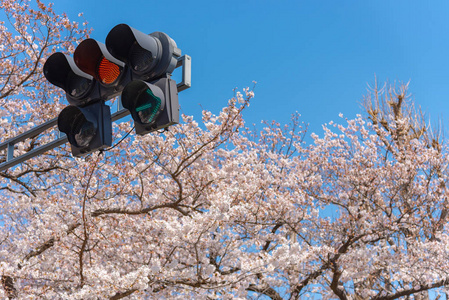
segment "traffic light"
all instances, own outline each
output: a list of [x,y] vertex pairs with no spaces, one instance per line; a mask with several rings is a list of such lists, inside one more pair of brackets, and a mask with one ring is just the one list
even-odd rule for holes
[[51,55],[47,60],[44,65],[43,71],[46,78],[50,83],[61,88],[65,91],[68,102],[72,105],[77,105],[77,106],[85,104],[99,97],[98,91],[95,88],[96,83],[92,76],[81,71],[76,65],[72,57],[59,52],[58,52]]
[[71,146],[73,156],[78,157],[112,145],[112,125],[110,108],[104,102],[101,98],[98,83],[91,75],[85,73],[78,68],[72,57],[66,55],[58,52],[53,54],[49,57],[44,65],[44,74],[49,82],[61,88],[66,92],[67,100],[71,105],[63,109],[58,117],[58,129],[66,134]]
[[135,80],[129,83],[124,89],[122,93],[121,99],[123,107],[129,110],[134,121],[136,133],[141,135],[179,123],[179,113],[178,94],[175,81],[167,77],[163,77],[151,83],[139,80]]
[[176,84],[170,77],[177,64],[177,58],[181,56],[181,52],[174,41],[166,33],[156,32],[147,35],[125,24],[119,24],[110,31],[106,38],[106,48],[113,57],[125,63],[130,81],[123,89],[121,99],[123,107],[129,110],[134,121],[137,134],[141,135],[179,123],[179,111],[178,94]]
[[69,106],[63,109],[58,117],[58,127],[60,131],[66,133],[74,156],[80,156],[112,146],[112,122],[110,108],[104,102],[121,94],[121,105],[128,110],[134,121],[137,134],[141,135],[179,123],[179,113],[178,92],[176,82],[170,78],[171,74],[177,66],[181,52],[174,41],[167,34],[160,32],[145,34],[125,24],[119,24],[110,31],[104,44],[90,38],[82,41],[76,48],[72,57],[61,53],[55,53],[49,57],[44,66],[44,74],[49,82],[65,90]]
[[73,106],[71,105],[63,109],[59,115],[57,124],[60,131],[65,133],[67,136],[72,148],[72,154],[76,157],[81,156],[106,147],[110,147],[112,143],[112,125],[110,107],[106,105],[103,101],[97,101],[95,102],[83,107]]
[[90,39],[83,40],[76,48],[74,52],[74,61],[76,65],[80,70],[94,78],[98,84],[99,92],[99,97],[105,101],[119,95],[125,85],[130,79],[126,78],[127,74],[124,62],[116,59],[109,53],[104,44],[89,38]]

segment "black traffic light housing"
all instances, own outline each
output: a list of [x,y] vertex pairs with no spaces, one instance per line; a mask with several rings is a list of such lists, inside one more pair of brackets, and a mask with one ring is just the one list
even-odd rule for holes
[[65,91],[68,102],[73,105],[83,105],[94,100],[99,98],[99,92],[97,84],[92,76],[81,71],[74,62],[73,58],[65,54],[58,52],[51,55],[44,64],[43,70],[45,78],[52,84],[61,88]]
[[135,123],[135,127],[137,135],[144,135],[150,132],[168,127],[168,126],[179,123],[179,112],[178,93],[175,81],[166,76],[150,83],[140,80],[135,80],[129,83],[124,89],[122,93],[121,99],[123,107],[129,110]]
[[110,54],[104,44],[90,38],[82,41],[76,48],[74,54],[74,61],[80,70],[93,77],[98,82],[100,98],[106,101],[119,95],[123,89],[125,84],[130,80],[125,63],[117,59]]
[[108,34],[106,38],[106,47],[110,54],[117,59],[124,62],[129,68],[132,75],[133,80],[138,79],[146,81],[151,81],[166,75],[171,74],[176,67],[177,62],[177,58],[181,56],[181,51],[176,44],[167,34],[160,32],[155,32],[148,35],[137,30],[125,24],[119,24],[112,29]]
[[62,110],[58,117],[58,129],[66,134],[70,144],[71,144],[73,156],[78,157],[106,147],[110,147],[112,143],[112,127],[110,107],[105,105],[103,101],[98,101],[83,107],[81,107],[70,105]]
[[49,82],[63,89],[66,93],[67,100],[71,105],[63,109],[58,117],[58,129],[66,134],[70,144],[73,156],[78,157],[112,145],[112,125],[110,108],[104,104],[100,97],[100,87],[97,81],[90,75],[82,71],[75,63],[73,57],[58,52],[53,54],[49,57],[44,65],[44,74]]
[[66,134],[70,143],[73,156],[78,157],[112,145],[112,123],[110,109],[101,98],[101,88],[97,80],[92,76],[82,71],[76,64],[73,58],[62,53],[56,52],[49,57],[44,65],[44,74],[49,82],[63,89],[66,93],[67,100],[71,105],[63,109],[58,117],[58,129]]
[[125,24],[119,24],[110,31],[106,38],[106,48],[112,56],[121,61],[125,62],[129,76],[132,80],[123,88],[121,99],[123,107],[129,110],[134,121],[137,134],[142,135],[179,123],[179,104],[176,83],[170,79],[170,75],[176,67],[178,59],[182,53],[175,43],[166,33],[156,32],[147,35]]

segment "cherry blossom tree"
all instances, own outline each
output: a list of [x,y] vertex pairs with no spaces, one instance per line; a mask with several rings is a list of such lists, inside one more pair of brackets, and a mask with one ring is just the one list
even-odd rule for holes
[[[405,87],[374,89],[366,100],[366,118],[359,116],[323,125],[323,135],[311,134],[311,142],[306,142],[306,127],[296,113],[290,124],[266,123],[260,131],[249,129],[241,116],[255,94],[247,88],[238,93],[216,114],[204,110],[200,120],[184,115],[181,123],[164,132],[122,139],[131,128],[129,121],[114,126],[115,148],[78,159],[71,158],[68,146],[56,149],[0,174],[0,265],[1,279],[0,298],[22,299],[225,299],[242,298],[301,299],[416,299],[444,297],[449,280],[446,264],[449,259],[447,165],[447,146],[411,109]],[[43,61],[54,51],[69,51],[90,32],[40,2],[1,0],[1,8],[10,23],[2,25],[0,120],[1,142],[57,115],[65,101],[62,93],[46,83],[41,72]],[[19,151],[25,152],[54,137],[50,131],[17,146]]]

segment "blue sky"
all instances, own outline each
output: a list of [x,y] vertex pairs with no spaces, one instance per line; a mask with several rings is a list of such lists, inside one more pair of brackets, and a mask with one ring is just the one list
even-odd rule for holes
[[67,12],[71,20],[79,20],[78,13],[83,12],[85,18],[93,29],[92,37],[103,42],[107,34],[116,24],[125,23],[144,32],[164,31],[173,38],[184,53],[192,56],[192,88],[179,94],[182,112],[198,116],[202,108],[211,110],[216,113],[233,95],[233,89],[252,86],[252,81],[257,81],[254,101],[245,114],[246,122],[260,124],[261,120],[274,120],[284,123],[289,122],[291,113],[297,111],[303,115],[302,120],[309,124],[309,132],[321,133],[321,124],[337,119],[340,112],[350,119],[362,111],[360,101],[366,93],[367,84],[373,84],[376,76],[379,82],[410,82],[411,97],[436,122],[439,117],[446,125],[449,113],[449,2],[440,0],[426,1],[409,0],[343,1],[328,0],[324,1],[245,0],[215,1],[189,1],[57,0],[54,6],[57,12]]

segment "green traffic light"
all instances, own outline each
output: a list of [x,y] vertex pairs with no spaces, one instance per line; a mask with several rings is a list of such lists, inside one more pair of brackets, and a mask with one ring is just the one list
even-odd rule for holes
[[151,89],[147,88],[144,93],[140,93],[135,110],[141,122],[146,124],[150,124],[154,122],[159,114],[161,106],[161,100],[159,97],[155,96]]
[[140,106],[141,107],[136,108],[136,112],[138,112],[152,107],[152,103],[148,103],[148,104]]

